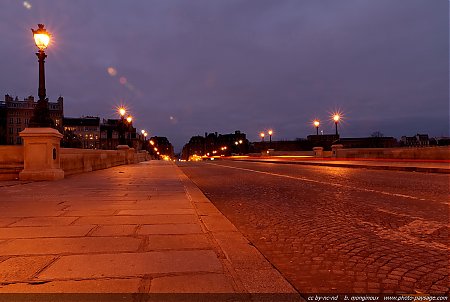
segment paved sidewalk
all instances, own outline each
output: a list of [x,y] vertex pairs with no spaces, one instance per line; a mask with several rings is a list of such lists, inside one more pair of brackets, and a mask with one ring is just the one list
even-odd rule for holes
[[290,284],[273,267],[212,204],[190,180],[172,162],[152,161],[70,176],[60,181],[48,182],[0,182],[0,293],[16,292],[51,293],[216,293],[297,293]]
[[264,162],[286,164],[315,165],[337,167],[374,169],[383,170],[404,171],[417,172],[450,174],[450,161],[437,161],[429,160],[431,161],[411,160],[400,160],[378,159],[374,160],[366,159],[317,159],[313,158],[307,159],[300,159],[293,157],[292,158],[286,157],[266,157],[264,158],[251,157],[247,158],[232,159],[235,160],[243,161]]

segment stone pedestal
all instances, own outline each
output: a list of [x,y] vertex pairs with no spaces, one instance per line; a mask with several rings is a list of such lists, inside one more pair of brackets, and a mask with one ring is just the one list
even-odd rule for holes
[[131,148],[127,145],[118,145],[117,148],[120,151],[124,152],[125,159],[125,163],[123,164],[131,164],[135,163],[135,159],[134,152],[135,154],[134,148]]
[[331,146],[332,152],[332,157],[334,157],[334,158],[338,157],[338,151],[341,149],[343,149],[343,145],[341,144],[335,144],[337,145],[333,145]]
[[323,157],[323,147],[315,147],[313,148],[314,156],[314,157],[321,158]]
[[63,136],[56,129],[50,128],[26,128],[19,134],[24,142],[24,169],[19,174],[19,180],[56,180],[64,178],[64,172],[60,166],[60,141]]

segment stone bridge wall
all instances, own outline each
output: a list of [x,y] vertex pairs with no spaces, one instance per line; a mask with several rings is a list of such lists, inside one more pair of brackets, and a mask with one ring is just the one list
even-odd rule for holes
[[[134,149],[122,150],[98,150],[84,149],[60,148],[61,155],[60,156],[61,167],[64,171],[64,175],[69,175],[103,169],[109,168],[115,166],[141,162],[150,159],[147,152],[134,152]],[[14,180],[19,178],[19,172],[24,168],[23,146],[0,146],[0,180]]]

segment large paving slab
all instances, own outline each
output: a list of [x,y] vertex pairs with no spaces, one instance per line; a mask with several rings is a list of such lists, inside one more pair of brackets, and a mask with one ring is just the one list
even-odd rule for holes
[[199,250],[197,251],[175,251],[132,253],[108,254],[80,255],[68,256],[62,257],[39,275],[39,279],[68,279],[116,277],[141,276],[148,274],[157,274],[183,272],[222,272],[223,268],[214,251],[210,250]]
[[0,228],[0,239],[27,238],[52,237],[76,237],[83,236],[87,235],[89,231],[93,229],[94,225],[71,225],[67,226],[56,226],[22,227],[8,227]]
[[0,187],[1,194],[7,197],[0,199],[0,293],[203,293],[241,293],[260,292],[295,293],[294,289],[265,259],[175,165],[165,162],[154,161],[139,164],[123,166],[71,176],[56,182],[16,182]]
[[43,255],[72,254],[79,254],[101,252],[126,252],[137,251],[142,239],[127,237],[125,238],[109,237],[79,237],[75,238],[43,238],[17,239],[9,241],[0,245],[0,255],[28,255],[39,254]]

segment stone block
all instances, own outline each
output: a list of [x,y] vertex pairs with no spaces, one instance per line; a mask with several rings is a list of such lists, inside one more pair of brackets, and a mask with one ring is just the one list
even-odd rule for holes
[[54,260],[54,256],[35,256],[31,257],[13,257],[6,260],[0,263],[0,284],[8,282],[25,281],[30,279],[39,271],[47,265]]
[[4,243],[0,245],[0,255],[20,255],[71,254],[82,254],[104,252],[114,253],[123,252],[129,252],[136,251],[141,243],[142,239],[124,237],[78,237],[74,238],[47,238],[25,239],[17,239]]
[[138,231],[138,235],[159,234],[194,234],[203,233],[200,224],[161,224],[159,225],[143,225]]
[[215,253],[211,250],[199,250],[195,251],[175,251],[132,253],[106,254],[78,255],[63,256],[51,266],[41,273],[38,277],[40,279],[59,279],[90,278],[123,277],[142,276],[146,274],[176,273],[199,272],[214,272],[223,273],[223,268]]
[[233,282],[231,278],[223,274],[204,274],[200,275],[194,275],[172,276],[155,278],[151,282],[150,293],[234,293]]

